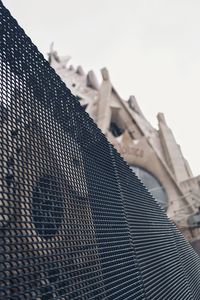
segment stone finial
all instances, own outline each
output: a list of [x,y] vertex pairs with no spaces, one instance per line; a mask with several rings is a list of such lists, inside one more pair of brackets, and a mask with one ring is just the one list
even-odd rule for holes
[[78,66],[76,72],[77,74],[81,75],[81,76],[85,74],[83,69],[82,66]]
[[108,68],[102,68],[101,71],[102,77],[104,81],[109,80],[110,79],[108,70],[106,69]]
[[128,100],[129,101],[127,101],[130,108],[142,116],[143,116],[143,114],[140,108],[134,95],[131,95]]
[[75,70],[73,65],[70,65],[69,68],[70,71],[74,71]]
[[54,42],[51,42],[50,47],[50,53],[53,53],[54,51],[53,47],[54,49]]
[[56,62],[60,62],[60,61],[57,51],[54,50],[54,43],[53,41],[50,45],[50,52],[48,52],[48,60],[50,64],[52,61],[52,59],[56,61]]
[[136,99],[134,95],[131,95],[128,100],[127,102],[128,102],[130,108],[133,109],[135,108],[135,103]]
[[87,75],[87,80],[86,78],[87,82],[87,86],[92,88],[96,90],[100,89],[99,88],[98,80],[97,79],[95,74],[92,70],[90,71],[89,71]]
[[161,123],[166,124],[166,122],[165,117],[163,113],[158,113],[157,116],[158,121]]

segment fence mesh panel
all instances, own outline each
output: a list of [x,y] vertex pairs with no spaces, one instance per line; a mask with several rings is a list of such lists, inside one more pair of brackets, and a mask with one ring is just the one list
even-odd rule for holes
[[0,124],[0,229],[1,239],[0,244],[1,272],[0,299],[4,300],[33,299],[41,300],[56,299],[132,299],[139,300],[146,299],[175,300],[200,299],[200,260],[175,227],[171,223],[153,198],[85,112],[78,102],[9,13],[0,1],[1,46],[0,51]]

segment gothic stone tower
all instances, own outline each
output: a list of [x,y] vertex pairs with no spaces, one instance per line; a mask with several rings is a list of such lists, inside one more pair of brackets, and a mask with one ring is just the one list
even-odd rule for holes
[[146,186],[167,213],[168,217],[173,220],[198,253],[200,254],[200,176],[194,177],[193,176],[188,163],[184,157],[179,146],[176,142],[173,133],[167,124],[163,114],[159,113],[157,117],[158,121],[158,130],[152,127],[143,114],[134,96],[130,96],[127,102],[121,98],[112,84],[109,75],[108,71],[105,67],[101,70],[102,78],[101,84],[99,84],[93,71],[89,71],[86,75],[80,65],[75,69],[72,65],[68,65],[70,57],[59,57],[56,51],[50,50],[49,57],[49,61],[51,65],[72,92],[79,99],[81,104],[98,126],[124,158],[132,169]]

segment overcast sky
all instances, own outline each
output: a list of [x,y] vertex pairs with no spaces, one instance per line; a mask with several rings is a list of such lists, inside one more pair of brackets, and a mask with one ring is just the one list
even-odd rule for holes
[[158,112],[164,112],[168,123],[175,135],[177,141],[181,146],[184,155],[190,164],[194,175],[200,174],[200,144],[199,140],[200,132],[200,103],[200,0],[194,0],[70,0],[3,0],[4,5],[6,6],[45,56],[49,49],[50,43],[54,40],[55,48],[59,54],[64,55],[68,54],[72,56],[71,63],[76,66],[81,64],[86,71],[93,69],[97,74],[100,68],[106,66],[109,70],[112,82],[123,99],[127,99],[131,94],[135,95],[142,110],[153,126],[157,127],[156,116]]

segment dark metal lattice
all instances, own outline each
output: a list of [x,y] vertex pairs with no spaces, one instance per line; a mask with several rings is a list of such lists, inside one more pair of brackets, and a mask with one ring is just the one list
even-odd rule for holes
[[1,47],[0,54],[0,76],[1,84],[0,117],[1,126],[0,133],[0,219],[1,241],[0,247],[1,273],[0,299],[4,300],[93,299],[136,299],[177,300],[200,299],[200,260],[176,228],[167,218],[153,198],[102,134],[61,80],[0,2]]

